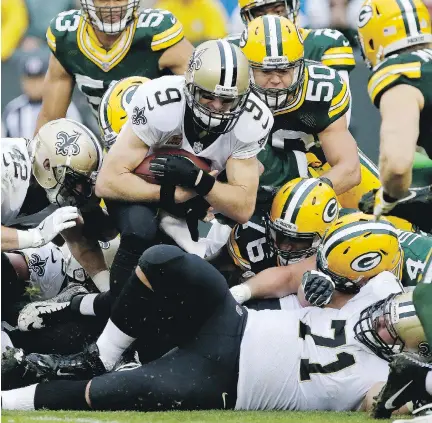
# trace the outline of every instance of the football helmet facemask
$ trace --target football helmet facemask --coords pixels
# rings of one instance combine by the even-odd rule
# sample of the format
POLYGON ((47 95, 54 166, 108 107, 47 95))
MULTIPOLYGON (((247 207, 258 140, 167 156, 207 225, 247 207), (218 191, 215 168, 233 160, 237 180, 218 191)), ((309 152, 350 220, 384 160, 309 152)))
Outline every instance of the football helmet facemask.
POLYGON ((350 294, 354 294, 359 291, 362 283, 384 271, 390 271, 400 278, 402 265, 402 252, 399 242, 396 228, 386 220, 375 221, 374 215, 368 215, 360 212, 346 215, 335 221, 333 226, 328 230, 317 252, 317 269, 331 277, 335 284, 336 290, 350 294))
POLYGON ((424 3, 420 0, 411 0, 407 1, 393 0, 366 0, 361 7, 358 17, 358 34, 363 56, 368 67, 373 68, 391 54, 402 49, 415 45, 432 42, 431 25, 429 13, 424 3))
POLYGON ((131 101, 134 94, 140 85, 150 80, 148 78, 136 76, 125 78, 111 84, 107 91, 104 94, 101 100, 98 113, 99 126, 101 131, 101 136, 104 148, 108 151, 114 143, 121 129, 128 119, 126 108, 131 101))
POLYGON ((253 20, 244 31, 240 43, 240 47, 248 59, 251 67, 251 82, 252 88, 267 105, 273 111, 284 109, 294 102, 298 97, 305 75, 304 50, 303 39, 297 28, 289 19, 277 16, 266 15, 253 20), (283 88, 267 88, 256 84, 254 73, 255 69, 264 72, 293 72, 290 86, 283 88))
POLYGON ((59 206, 71 205, 80 207, 88 203, 93 194, 94 185, 97 173, 100 169, 102 162, 102 149, 96 137, 90 130, 80 123, 66 118, 51 121, 42 126, 31 143, 31 150, 32 170, 36 180, 45 190, 50 202, 59 206))
POLYGON ((339 207, 335 192, 330 186, 319 179, 311 178, 297 178, 284 185, 275 196, 270 213, 266 219, 266 235, 270 250, 278 256, 279 265, 286 265, 295 263, 315 254, 325 232, 333 223, 338 215, 339 207), (299 246, 294 252, 286 247, 295 244, 299 246))
POLYGON ((245 108, 250 89, 249 72, 249 65, 246 58, 239 48, 225 40, 210 40, 199 45, 194 51, 190 59, 186 75, 186 82, 185 91, 187 104, 192 111, 195 124, 203 131, 222 134, 228 132, 234 127, 245 108), (206 105, 215 101, 219 103, 219 109, 206 105))
POLYGON ((355 336, 357 340, 365 345, 379 357, 389 361, 392 355, 405 351, 414 352, 424 356, 430 356, 430 349, 426 339, 424 331, 416 313, 412 300, 412 292, 392 294, 385 299, 373 304, 362 311, 360 318, 354 327, 355 336))
MULTIPOLYGON (((295 22, 300 8, 300 0, 239 0, 240 14, 243 21, 246 25, 254 19, 260 15, 260 9, 269 6, 277 6, 279 5, 284 6, 284 11, 283 15, 279 15, 289 19, 293 22, 295 22)), ((269 14, 268 12, 264 14, 269 14)))
POLYGON ((84 17, 89 20, 90 24, 98 30, 105 33, 114 34, 122 32, 134 19, 139 6, 139 0, 118 0, 114 6, 99 6, 98 3, 107 4, 108 2, 101 0, 80 0, 81 6, 84 12, 84 17))

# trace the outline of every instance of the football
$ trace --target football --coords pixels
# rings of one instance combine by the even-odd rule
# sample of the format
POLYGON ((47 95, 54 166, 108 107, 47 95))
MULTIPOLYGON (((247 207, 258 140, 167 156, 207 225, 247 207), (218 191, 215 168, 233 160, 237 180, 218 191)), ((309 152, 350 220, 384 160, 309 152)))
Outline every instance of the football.
POLYGON ((156 157, 160 155, 178 155, 183 156, 187 158, 193 162, 196 166, 205 171, 209 172, 211 168, 208 160, 198 157, 191 153, 185 150, 181 149, 175 149, 171 148, 169 149, 160 149, 152 154, 147 156, 141 163, 134 171, 133 173, 139 176, 146 181, 153 184, 158 184, 158 182, 149 168, 151 161, 156 157))

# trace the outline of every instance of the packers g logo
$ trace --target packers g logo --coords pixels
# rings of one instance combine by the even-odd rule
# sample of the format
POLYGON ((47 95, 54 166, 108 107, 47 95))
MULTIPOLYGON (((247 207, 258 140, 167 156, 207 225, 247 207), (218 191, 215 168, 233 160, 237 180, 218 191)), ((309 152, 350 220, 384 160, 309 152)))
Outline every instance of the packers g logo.
POLYGON ((367 5, 362 7, 359 13, 358 20, 358 27, 361 28, 363 27, 369 22, 373 15, 373 11, 371 6, 370 6, 367 5))
POLYGON ((363 254, 355 259, 351 263, 351 268, 358 272, 365 272, 370 270, 378 266, 382 262, 382 257, 381 253, 376 251, 377 252, 371 252, 363 254))
POLYGON ((338 206, 336 198, 333 198, 329 200, 324 209, 322 218, 325 223, 329 223, 331 222, 337 217, 338 213, 338 206))

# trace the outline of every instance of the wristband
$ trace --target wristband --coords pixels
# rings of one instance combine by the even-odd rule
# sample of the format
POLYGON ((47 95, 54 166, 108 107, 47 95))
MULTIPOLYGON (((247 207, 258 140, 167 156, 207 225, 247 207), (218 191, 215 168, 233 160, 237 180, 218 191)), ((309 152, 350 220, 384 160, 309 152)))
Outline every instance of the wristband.
POLYGON ((43 240, 38 230, 36 229, 31 229, 27 230, 17 230, 18 245, 18 249, 20 250, 28 248, 33 248, 41 246, 43 244, 43 240))
POLYGON ((159 202, 160 208, 167 210, 171 210, 175 205, 175 196, 174 198, 176 188, 174 185, 162 184, 160 190, 160 200, 159 202))
POLYGON ((394 203, 398 201, 398 199, 391 196, 386 193, 387 192, 382 191, 382 198, 384 201, 385 202, 390 204, 394 203))
POLYGON ((110 272, 107 270, 103 270, 92 277, 92 280, 100 292, 105 292, 109 290, 110 288, 110 272))
POLYGON ((199 195, 204 197, 205 196, 210 192, 214 185, 216 181, 216 179, 212 176, 206 172, 202 171, 202 173, 201 178, 199 182, 194 188, 194 189, 197 193, 199 195))

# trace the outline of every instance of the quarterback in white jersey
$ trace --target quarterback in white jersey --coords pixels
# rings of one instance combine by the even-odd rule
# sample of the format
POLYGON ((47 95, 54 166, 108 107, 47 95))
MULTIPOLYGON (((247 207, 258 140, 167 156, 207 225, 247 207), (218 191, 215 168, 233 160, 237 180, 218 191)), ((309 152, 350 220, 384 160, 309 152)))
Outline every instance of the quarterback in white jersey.
POLYGON ((363 309, 393 293, 400 292, 400 287, 394 275, 389 272, 384 272, 374 278, 366 285, 340 309, 309 307, 292 311, 269 310, 259 311, 249 310, 248 319, 240 350, 240 368, 236 409, 258 410, 266 409, 313 410, 358 410, 369 389, 376 383, 387 379, 388 371, 388 363, 371 353, 367 348, 355 340, 353 329, 363 309), (268 360, 269 351, 272 351, 272 361, 268 360))
POLYGON ((258 179, 258 164, 256 156, 263 147, 273 123, 271 112, 258 97, 250 93, 249 66, 245 57, 238 48, 223 40, 207 41, 197 47, 190 61, 186 77, 168 76, 146 82, 137 89, 128 107, 129 120, 123 128, 116 142, 107 155, 96 183, 96 192, 104 198, 134 202, 160 202, 161 208, 171 212, 168 205, 167 196, 175 209, 175 203, 182 203, 198 195, 203 198, 220 212, 237 221, 247 221, 254 209, 258 179), (202 171, 185 158, 176 156, 153 159, 150 168, 162 186, 151 185, 131 173, 125 173, 124 169, 134 170, 148 154, 166 147, 183 149, 210 161, 212 170, 218 171, 227 170, 227 185, 216 181, 213 175, 202 171), (167 195, 166 185, 178 187, 167 195))

